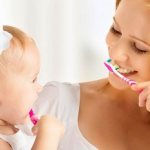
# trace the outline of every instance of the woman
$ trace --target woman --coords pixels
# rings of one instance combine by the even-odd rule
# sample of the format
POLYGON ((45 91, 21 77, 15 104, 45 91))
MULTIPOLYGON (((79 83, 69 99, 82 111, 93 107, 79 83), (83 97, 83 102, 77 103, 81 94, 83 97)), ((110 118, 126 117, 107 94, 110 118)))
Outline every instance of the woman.
POLYGON ((122 0, 120 1, 116 1, 117 8, 113 23, 107 35, 106 39, 109 55, 115 65, 119 66, 118 71, 129 78, 136 81, 139 84, 130 87, 123 81, 110 72, 108 78, 90 82, 72 85, 70 84, 64 84, 53 82, 47 84, 40 96, 39 101, 43 101, 47 99, 49 102, 48 113, 53 114, 66 124, 66 131, 63 139, 58 149, 61 150, 98 150, 96 149, 105 150, 150 150, 150 113, 149 115, 150 107, 150 43, 150 36, 146 33, 150 33, 150 8, 149 6, 150 2, 141 0, 122 0))

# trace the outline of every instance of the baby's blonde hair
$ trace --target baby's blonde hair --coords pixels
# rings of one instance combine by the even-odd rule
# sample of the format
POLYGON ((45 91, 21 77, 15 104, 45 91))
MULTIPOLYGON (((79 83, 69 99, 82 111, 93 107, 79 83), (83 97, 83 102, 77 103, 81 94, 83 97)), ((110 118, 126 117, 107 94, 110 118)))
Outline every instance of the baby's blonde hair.
POLYGON ((38 50, 36 45, 33 39, 24 32, 17 28, 16 27, 8 26, 4 25, 6 26, 3 26, 3 30, 9 32, 13 37, 10 42, 10 45, 8 49, 4 50, 0 56, 0 76, 2 72, 4 75, 10 71, 14 71, 21 72, 23 70, 25 62, 26 64, 28 60, 26 56, 36 50, 36 51, 38 50))

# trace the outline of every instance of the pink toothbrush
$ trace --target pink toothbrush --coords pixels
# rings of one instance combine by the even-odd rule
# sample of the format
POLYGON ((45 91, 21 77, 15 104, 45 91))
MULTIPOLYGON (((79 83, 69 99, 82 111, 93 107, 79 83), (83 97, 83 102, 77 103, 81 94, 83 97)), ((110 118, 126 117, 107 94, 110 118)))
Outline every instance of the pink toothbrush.
POLYGON ((125 81, 128 85, 132 86, 132 85, 136 84, 136 81, 129 79, 124 76, 118 72, 114 66, 110 63, 111 61, 111 59, 108 59, 108 60, 104 62, 104 64, 110 72, 114 73, 115 75, 125 81))
POLYGON ((34 125, 36 125, 39 119, 38 118, 35 114, 33 110, 31 109, 29 113, 29 114, 31 121, 34 125))

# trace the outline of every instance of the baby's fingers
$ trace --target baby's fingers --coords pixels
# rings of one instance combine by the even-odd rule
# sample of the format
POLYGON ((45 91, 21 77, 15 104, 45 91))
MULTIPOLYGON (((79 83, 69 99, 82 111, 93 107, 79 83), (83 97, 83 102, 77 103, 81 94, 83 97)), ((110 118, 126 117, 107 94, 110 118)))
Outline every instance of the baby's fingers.
POLYGON ((32 129, 32 131, 33 135, 37 135, 38 131, 38 125, 36 124, 32 129))

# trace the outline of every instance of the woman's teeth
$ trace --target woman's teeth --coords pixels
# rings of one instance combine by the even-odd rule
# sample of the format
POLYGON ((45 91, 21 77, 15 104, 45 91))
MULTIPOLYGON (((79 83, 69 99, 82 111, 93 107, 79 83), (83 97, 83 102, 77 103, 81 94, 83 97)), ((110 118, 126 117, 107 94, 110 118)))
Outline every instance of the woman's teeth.
POLYGON ((135 71, 131 69, 126 69, 121 68, 117 69, 118 72, 127 74, 135 72, 135 71))
POLYGON ((128 74, 131 73, 136 72, 132 69, 130 69, 120 68, 120 66, 116 64, 114 66, 116 70, 120 73, 128 74))

